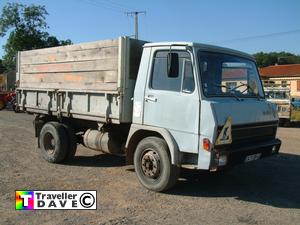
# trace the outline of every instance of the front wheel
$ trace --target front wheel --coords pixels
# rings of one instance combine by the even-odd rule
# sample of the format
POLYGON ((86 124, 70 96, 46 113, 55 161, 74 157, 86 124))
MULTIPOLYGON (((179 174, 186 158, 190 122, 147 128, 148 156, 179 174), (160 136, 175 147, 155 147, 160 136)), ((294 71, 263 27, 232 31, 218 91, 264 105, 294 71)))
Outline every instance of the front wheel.
POLYGON ((177 180, 179 173, 179 168, 176 166, 171 164, 168 147, 166 142, 162 139, 157 137, 147 137, 141 141, 138 145, 134 154, 134 164, 136 173, 139 180, 141 184, 150 190, 159 192, 167 190, 174 186, 177 180))

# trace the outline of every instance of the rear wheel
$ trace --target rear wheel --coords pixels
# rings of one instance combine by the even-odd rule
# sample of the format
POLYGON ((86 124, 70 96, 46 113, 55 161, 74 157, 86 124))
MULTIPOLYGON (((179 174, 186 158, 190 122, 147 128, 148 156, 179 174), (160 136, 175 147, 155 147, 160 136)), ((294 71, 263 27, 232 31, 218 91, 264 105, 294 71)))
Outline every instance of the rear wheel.
POLYGON ((19 108, 17 104, 16 100, 14 100, 10 103, 12 104, 12 108, 14 111, 14 112, 18 113, 19 112, 19 108))
POLYGON ((42 155, 45 160, 51 163, 58 163, 64 160, 67 152, 68 143, 67 140, 67 135, 63 125, 57 122, 47 122, 42 128, 39 137, 40 150, 42 155))
POLYGON ((64 128, 68 138, 68 145, 66 154, 64 160, 68 161, 73 159, 76 153, 77 147, 77 138, 73 129, 70 125, 66 124, 62 124, 62 125, 64 128))
POLYGON ((179 173, 179 168, 171 164, 168 147, 166 142, 162 139, 157 137, 147 137, 141 141, 138 145, 136 150, 134 154, 134 164, 136 173, 139 180, 141 184, 147 188, 147 189, 160 192, 160 191, 164 191, 173 187, 177 180, 179 173))
POLYGON ((290 119, 279 119, 279 126, 283 127, 287 127, 291 126, 291 122, 290 119))
POLYGON ((284 127, 290 127, 291 126, 291 122, 290 119, 287 119, 284 124, 284 127))

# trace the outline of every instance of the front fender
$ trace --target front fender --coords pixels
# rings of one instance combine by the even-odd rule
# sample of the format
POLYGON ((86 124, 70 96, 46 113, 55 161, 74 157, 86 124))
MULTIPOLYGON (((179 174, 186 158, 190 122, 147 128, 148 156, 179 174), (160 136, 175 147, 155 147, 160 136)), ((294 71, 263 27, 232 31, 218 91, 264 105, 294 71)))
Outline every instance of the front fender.
POLYGON ((158 127, 150 126, 136 124, 132 124, 129 133, 126 143, 125 148, 131 151, 132 146, 137 147, 133 144, 138 137, 142 139, 148 136, 147 133, 149 134, 154 133, 159 134, 166 142, 168 146, 170 152, 171 162, 174 166, 179 164, 179 149, 177 144, 175 140, 169 131, 166 129, 158 127), (140 136, 141 133, 145 133, 145 136, 141 137, 140 136))

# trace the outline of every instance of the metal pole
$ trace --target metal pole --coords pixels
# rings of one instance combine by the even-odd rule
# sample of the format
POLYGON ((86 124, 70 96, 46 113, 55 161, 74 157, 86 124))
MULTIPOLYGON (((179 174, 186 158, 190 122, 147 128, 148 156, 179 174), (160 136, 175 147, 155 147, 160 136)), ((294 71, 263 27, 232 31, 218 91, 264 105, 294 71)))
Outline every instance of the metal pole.
POLYGON ((135 39, 138 39, 138 12, 135 12, 135 39))
POLYGON ((135 26, 135 36, 134 34, 135 39, 138 39, 138 15, 141 14, 146 14, 146 11, 135 11, 131 12, 127 12, 124 14, 133 16, 134 14, 135 26))

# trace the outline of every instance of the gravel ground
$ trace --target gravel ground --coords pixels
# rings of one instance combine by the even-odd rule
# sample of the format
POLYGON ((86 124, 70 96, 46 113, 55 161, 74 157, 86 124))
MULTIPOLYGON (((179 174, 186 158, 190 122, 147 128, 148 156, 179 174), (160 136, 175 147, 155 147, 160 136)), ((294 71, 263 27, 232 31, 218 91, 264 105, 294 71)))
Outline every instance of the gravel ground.
POLYGON ((126 166, 123 158, 102 154, 79 147, 74 160, 67 165, 49 164, 40 157, 34 136, 32 124, 33 116, 25 114, 18 114, 8 111, 0 111, 0 224, 110 224, 299 224, 300 218, 300 128, 279 128, 278 135, 283 141, 281 153, 277 156, 238 166, 225 174, 216 176, 188 170, 183 170, 179 181, 175 188, 166 193, 155 193, 147 190, 140 185, 137 180, 131 166, 126 166), (85 211, 72 210, 68 211, 16 211, 14 191, 18 189, 36 190, 45 189, 97 190, 98 194, 97 210, 85 211))

